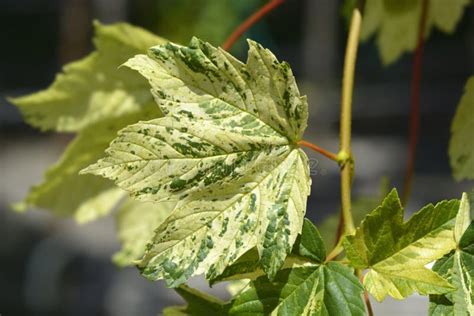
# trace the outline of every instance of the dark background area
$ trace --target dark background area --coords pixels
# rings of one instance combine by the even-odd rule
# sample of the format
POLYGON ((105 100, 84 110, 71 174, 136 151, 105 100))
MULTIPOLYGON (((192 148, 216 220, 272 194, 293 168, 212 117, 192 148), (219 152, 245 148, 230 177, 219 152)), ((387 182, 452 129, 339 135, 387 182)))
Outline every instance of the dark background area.
MULTIPOLYGON (((153 283, 142 278, 134 268, 120 269, 112 264, 110 257, 119 247, 115 237, 113 218, 108 217, 82 227, 71 220, 54 218, 44 211, 33 211, 20 215, 10 210, 10 204, 21 200, 29 186, 39 182, 46 167, 56 160, 71 136, 39 132, 24 124, 18 111, 6 101, 6 96, 17 96, 48 87, 63 64, 86 55, 91 50, 92 20, 97 19, 103 22, 127 21, 144 27, 170 40, 186 43, 194 34, 219 46, 235 26, 265 1, 251 0, 0 0, 0 212, 0 312, 2 316, 21 315, 156 315, 165 306, 181 302, 172 290, 167 290, 161 282, 153 283)), ((289 0, 246 34, 272 50, 279 58, 290 63, 303 93, 309 95, 310 119, 305 138, 333 151, 337 151, 340 86, 346 29, 346 24, 340 13, 341 1, 327 0, 289 0)), ((378 195, 381 179, 386 176, 394 187, 401 188, 406 158, 412 54, 407 54, 388 68, 382 66, 373 40, 360 46, 354 98, 353 145, 356 162, 354 196, 378 195)), ((457 198, 463 190, 470 190, 473 182, 456 182, 452 179, 447 153, 451 121, 467 78, 474 73, 474 10, 472 5, 465 13, 454 35, 449 36, 434 30, 426 46, 423 67, 421 126, 413 194, 407 210, 414 211, 424 204, 448 198, 457 198)), ((339 209, 339 176, 337 166, 308 151, 313 163, 313 184, 307 214, 316 224, 339 209)), ((426 309, 426 299, 414 296, 407 305, 390 301, 374 306, 383 315, 417 315, 426 309)), ((246 45, 242 40, 232 51, 245 60, 246 45)), ((224 286, 212 289, 214 294, 224 295, 224 286)), ((191 284, 204 289, 204 282, 198 278, 191 284)))

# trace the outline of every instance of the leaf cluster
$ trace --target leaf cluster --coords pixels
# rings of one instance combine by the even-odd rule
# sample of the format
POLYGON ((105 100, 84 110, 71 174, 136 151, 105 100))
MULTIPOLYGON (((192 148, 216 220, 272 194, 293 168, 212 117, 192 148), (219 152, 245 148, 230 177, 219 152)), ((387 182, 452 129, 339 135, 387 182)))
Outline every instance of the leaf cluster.
MULTIPOLYGON (((474 226, 471 222, 468 197, 427 205, 407 219, 395 189, 384 197, 364 199, 355 204, 353 212, 360 224, 353 235, 345 236, 335 249, 341 251, 327 257, 327 244, 314 224, 304 217, 311 183, 307 156, 299 145, 307 125, 308 107, 306 97, 301 95, 290 67, 256 42, 249 41, 248 57, 245 63, 219 48, 194 37, 187 46, 171 43, 144 30, 125 24, 106 26, 96 23, 95 51, 83 59, 68 65, 48 89, 31 95, 12 99, 30 125, 42 129, 76 134, 57 164, 48 170, 42 183, 32 188, 24 201, 16 205, 17 211, 33 207, 47 209, 57 215, 72 216, 82 223, 107 214, 118 205, 116 220, 122 248, 113 258, 118 265, 136 265, 143 276, 151 280, 163 280, 186 300, 188 305, 164 309, 163 315, 365 315, 364 291, 380 302, 388 296, 401 300, 414 293, 430 296, 430 315, 474 314, 472 289, 474 226), (225 302, 184 285, 190 278, 203 273, 210 283, 244 280, 231 300, 225 302)), ((372 1, 367 1, 363 39, 376 33, 384 62, 390 63, 404 51, 413 49, 411 30, 404 32, 403 41, 393 40, 399 31, 417 19, 420 1, 372 1)), ((474 179, 474 146, 469 146, 473 129, 474 81, 470 78, 452 126, 452 137, 449 152, 456 179, 474 179)), ((439 1, 433 0, 428 25, 452 32, 467 3, 463 0, 452 1, 449 15, 439 1)), ((322 223, 323 233, 332 225, 322 223)))

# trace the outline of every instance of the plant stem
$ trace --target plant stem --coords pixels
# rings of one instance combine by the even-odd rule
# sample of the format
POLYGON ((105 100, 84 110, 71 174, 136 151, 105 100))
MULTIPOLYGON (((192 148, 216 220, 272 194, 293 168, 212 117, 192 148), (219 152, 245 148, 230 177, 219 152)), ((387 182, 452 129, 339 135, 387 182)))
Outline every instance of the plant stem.
POLYGON ((347 45, 346 49, 344 65, 342 93, 341 100, 340 139, 340 150, 339 155, 341 163, 341 192, 342 218, 344 226, 344 235, 351 234, 355 231, 351 209, 351 194, 352 176, 354 165, 352 157, 351 144, 352 101, 355 69, 356 59, 359 41, 362 18, 361 12, 359 7, 355 7, 352 14, 347 45))
POLYGON ((260 20, 266 15, 273 10, 283 3, 286 0, 271 0, 265 5, 239 25, 234 31, 227 39, 222 46, 224 50, 228 51, 233 45, 242 35, 244 33, 251 27, 260 20))
POLYGON ((364 300, 367 308, 368 316, 374 316, 374 314, 371 303, 369 298, 368 293, 367 291, 364 291, 364 300))
MULTIPOLYGON (((364 300, 367 310, 367 312, 368 316, 372 316, 374 315, 371 303, 369 297, 368 293, 365 289, 364 294, 364 300)), ((361 270, 357 270, 357 275, 359 279, 361 284, 363 284, 363 274, 361 270)))
POLYGON ((336 245, 330 253, 326 256, 326 260, 324 261, 328 262, 334 259, 344 250, 342 244, 342 239, 339 239, 339 240, 336 245))
POLYGON ((422 63, 424 44, 424 36, 426 27, 429 5, 429 0, 422 0, 422 7, 419 20, 417 46, 415 52, 412 70, 411 92, 410 107, 410 120, 409 135, 408 158, 404 181, 402 197, 402 205, 406 205, 411 192, 413 179, 416 156, 416 148, 418 140, 420 117, 420 95, 422 71, 422 63))
POLYGON ((331 152, 312 143, 304 140, 302 140, 298 142, 298 145, 306 147, 311 149, 323 155, 332 160, 337 162, 339 160, 338 159, 337 155, 331 152))

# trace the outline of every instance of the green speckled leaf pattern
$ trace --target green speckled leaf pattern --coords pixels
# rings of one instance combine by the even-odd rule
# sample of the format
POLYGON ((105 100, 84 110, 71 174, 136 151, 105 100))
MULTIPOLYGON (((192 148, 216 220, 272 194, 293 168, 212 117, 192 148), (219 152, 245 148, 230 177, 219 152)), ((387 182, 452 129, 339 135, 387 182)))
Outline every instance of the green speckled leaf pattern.
POLYGON ((398 299, 403 299, 415 292, 423 295, 432 294, 443 294, 454 289, 446 280, 424 266, 441 257, 456 247, 453 237, 455 219, 459 208, 459 200, 454 200, 439 202, 436 206, 428 205, 413 215, 406 223, 403 219, 403 210, 396 191, 394 189, 384 200, 382 204, 368 215, 357 230, 355 235, 349 236, 343 241, 347 256, 353 267, 360 269, 368 268, 368 272, 364 278, 364 287, 380 302, 388 295, 398 299))
MULTIPOLYGON (((280 63, 272 53, 257 43, 249 40, 248 62, 244 64, 220 48, 216 48, 193 37, 189 47, 180 46, 172 43, 151 48, 148 56, 139 55, 129 60, 125 65, 138 71, 149 80, 152 87, 152 92, 164 113, 179 113, 183 115, 200 115, 201 109, 196 113, 195 107, 203 104, 210 103, 216 113, 223 111, 219 117, 232 114, 226 111, 229 106, 243 112, 236 119, 243 118, 245 114, 252 117, 269 128, 293 142, 300 140, 307 125, 308 111, 306 97, 300 95, 293 75, 289 65, 284 62, 280 63)), ((208 117, 213 113, 206 113, 208 117)))
POLYGON ((168 200, 178 200, 174 213, 156 230, 156 234, 139 266, 143 274, 150 279, 165 279, 171 287, 185 282, 191 276, 205 272, 208 279, 215 278, 247 251, 256 247, 264 270, 270 277, 274 276, 283 263, 302 227, 310 185, 307 157, 296 144, 303 134, 307 119, 306 97, 301 97, 288 64, 278 62, 271 52, 251 40, 247 64, 243 64, 224 51, 194 38, 188 48, 171 43, 151 48, 148 56, 138 55, 125 64, 137 70, 149 80, 152 92, 165 117, 132 125, 122 130, 107 151, 107 156, 82 172, 108 177, 138 200, 158 202, 168 200))
POLYGON ((474 95, 474 75, 468 81, 465 87, 465 92, 457 108, 456 113, 451 126, 451 137, 449 147, 450 162, 455 180, 474 179, 474 95))
MULTIPOLYGON (((403 53, 414 51, 417 43, 417 38, 422 0, 367 0, 365 5, 364 16, 361 32, 361 39, 366 40, 375 35, 377 44, 382 61, 386 65, 393 64, 403 53)), ((466 7, 470 4, 470 0, 430 0, 425 36, 427 39, 434 28, 448 34, 453 33, 463 14, 466 7)))
POLYGON ((63 73, 57 75, 56 79, 48 89, 11 100, 20 110, 26 121, 31 125, 42 130, 54 130, 62 132, 76 132, 87 126, 112 117, 119 117, 128 113, 140 111, 143 105, 149 104, 152 98, 149 93, 146 81, 134 72, 127 69, 116 69, 125 61, 136 54, 145 52, 149 47, 167 42, 165 40, 143 29, 124 23, 105 25, 95 22, 95 30, 96 36, 94 42, 97 50, 82 59, 66 65, 63 73))
POLYGON ((474 275, 474 222, 469 225, 469 221, 465 221, 471 216, 467 194, 463 194, 461 202, 460 209, 456 222, 456 227, 453 236, 457 244, 456 250, 453 251, 437 261, 433 267, 433 270, 449 280, 456 289, 455 291, 444 295, 430 295, 430 315, 436 316, 463 315, 474 315, 474 285, 473 281, 474 275))
POLYGON ((263 276, 253 281, 229 304, 229 315, 276 315, 280 316, 309 315, 366 315, 364 303, 362 297, 363 289, 353 270, 339 263, 331 262, 326 265, 317 265, 280 270, 272 282, 263 276))

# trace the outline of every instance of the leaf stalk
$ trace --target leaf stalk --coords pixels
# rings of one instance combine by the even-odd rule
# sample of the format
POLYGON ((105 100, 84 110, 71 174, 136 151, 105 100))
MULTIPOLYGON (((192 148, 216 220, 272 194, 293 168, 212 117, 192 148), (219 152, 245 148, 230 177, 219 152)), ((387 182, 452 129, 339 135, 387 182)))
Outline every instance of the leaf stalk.
POLYGON ((268 14, 270 12, 282 4, 286 0, 271 0, 257 11, 240 24, 227 39, 222 46, 224 50, 228 51, 243 34, 255 24, 268 14))
POLYGON ((303 140, 302 140, 298 142, 298 145, 306 147, 314 151, 319 153, 328 158, 334 161, 339 162, 338 157, 336 154, 329 151, 310 142, 303 140))
POLYGON ((415 52, 412 70, 411 92, 410 105, 410 117, 408 155, 408 159, 405 173, 401 204, 405 206, 411 193, 413 180, 416 155, 416 147, 418 143, 420 119, 420 96, 422 73, 422 64, 424 45, 424 38, 428 15, 429 5, 429 0, 423 0, 419 23, 417 45, 415 52))

